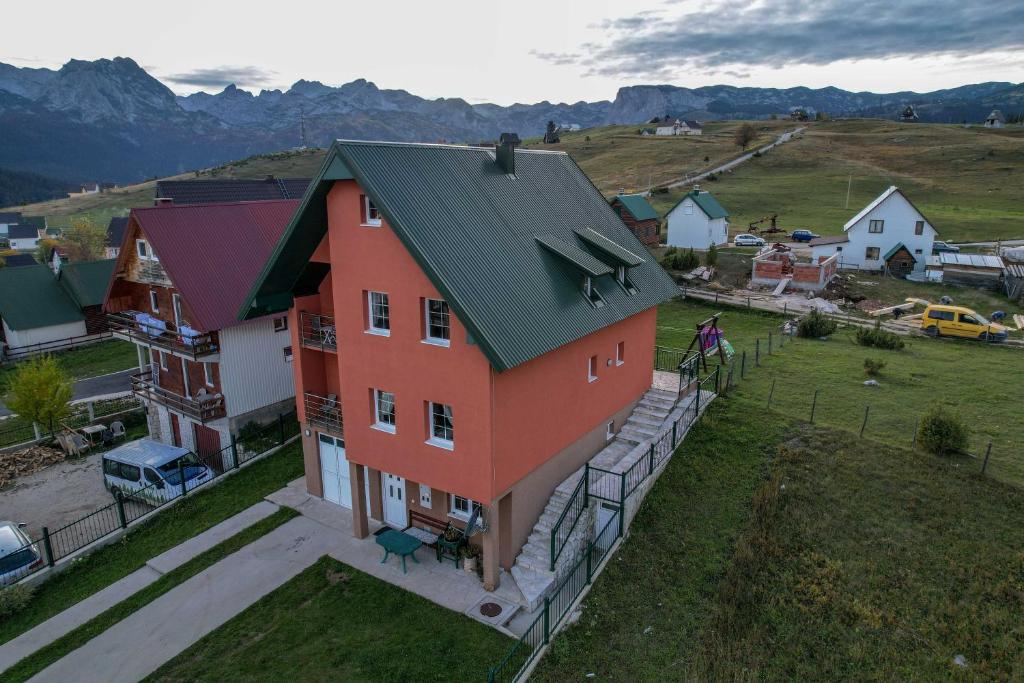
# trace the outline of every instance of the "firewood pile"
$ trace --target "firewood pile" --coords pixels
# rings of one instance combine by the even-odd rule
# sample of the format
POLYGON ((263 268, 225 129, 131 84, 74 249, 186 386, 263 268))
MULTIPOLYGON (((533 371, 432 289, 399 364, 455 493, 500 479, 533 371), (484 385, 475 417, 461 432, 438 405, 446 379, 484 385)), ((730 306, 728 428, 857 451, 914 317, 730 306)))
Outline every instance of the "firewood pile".
POLYGON ((45 446, 36 445, 13 452, 0 454, 0 489, 7 487, 14 479, 36 472, 64 460, 66 455, 59 450, 45 446))

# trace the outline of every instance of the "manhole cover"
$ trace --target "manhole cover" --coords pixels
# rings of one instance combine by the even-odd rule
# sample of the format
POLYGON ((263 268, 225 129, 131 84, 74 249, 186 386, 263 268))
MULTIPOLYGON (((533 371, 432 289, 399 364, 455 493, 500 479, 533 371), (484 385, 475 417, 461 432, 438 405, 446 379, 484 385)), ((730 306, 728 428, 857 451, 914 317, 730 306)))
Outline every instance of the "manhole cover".
POLYGON ((502 612, 502 607, 496 603, 490 602, 486 602, 480 605, 480 613, 484 616, 490 618, 497 616, 502 612))

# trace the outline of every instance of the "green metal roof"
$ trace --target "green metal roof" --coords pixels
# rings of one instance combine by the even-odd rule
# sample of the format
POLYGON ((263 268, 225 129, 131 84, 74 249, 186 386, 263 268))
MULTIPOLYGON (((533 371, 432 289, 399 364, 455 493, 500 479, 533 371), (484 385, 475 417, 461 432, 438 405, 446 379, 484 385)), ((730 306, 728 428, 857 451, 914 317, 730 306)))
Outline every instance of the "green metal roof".
POLYGON ((887 261, 901 249, 905 249, 911 257, 916 263, 916 259, 911 252, 901 241, 887 251, 881 260, 887 261))
POLYGON ((710 192, 703 190, 693 190, 681 198, 667 213, 672 213, 681 203, 687 199, 691 199, 710 219, 727 218, 729 214, 721 205, 710 192))
POLYGON ((109 259, 96 261, 65 263, 61 267, 57 278, 60 284, 81 308, 89 306, 101 305, 104 301, 107 289, 113 275, 116 259, 109 259))
POLYGON ((659 215, 643 196, 638 194, 620 194, 615 197, 637 221, 642 220, 659 219, 659 215))
POLYGON ((644 262, 644 259, 625 248, 617 244, 603 235, 590 228, 581 229, 573 231, 589 245, 596 247, 621 265, 629 267, 637 266, 644 262))
POLYGON ((0 315, 9 328, 16 330, 26 330, 81 321, 84 317, 79 308, 66 291, 58 284, 56 279, 47 266, 40 265, 0 269, 0 315))
POLYGON ((594 284, 606 304, 595 308, 582 293, 578 267, 552 251, 552 237, 610 267, 618 262, 577 235, 589 227, 629 253, 645 253, 642 245, 571 158, 562 152, 523 150, 515 151, 515 174, 507 174, 496 165, 494 148, 346 141, 334 142, 322 167, 239 313, 241 320, 279 311, 290 305, 294 285, 309 280, 307 263, 327 230, 326 195, 335 180, 354 179, 367 194, 497 371, 508 369, 649 308, 678 294, 677 286, 652 258, 630 269, 629 278, 637 293, 632 295, 616 285, 611 274, 595 277, 594 284))
POLYGON ((579 248, 564 242, 558 238, 550 235, 536 236, 536 241, 552 252, 578 268, 585 273, 593 277, 597 277, 611 273, 613 269, 587 252, 579 248))

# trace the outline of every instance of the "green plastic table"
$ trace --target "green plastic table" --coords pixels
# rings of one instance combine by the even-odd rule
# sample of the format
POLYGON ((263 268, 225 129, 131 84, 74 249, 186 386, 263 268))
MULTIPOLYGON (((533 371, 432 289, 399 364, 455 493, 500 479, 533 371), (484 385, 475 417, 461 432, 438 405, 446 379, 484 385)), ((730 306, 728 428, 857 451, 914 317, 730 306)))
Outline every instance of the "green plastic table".
POLYGON ((391 529, 379 534, 376 538, 376 543, 384 549, 385 553, 381 563, 386 563, 389 556, 393 553, 401 557, 402 563, 403 574, 406 573, 406 557, 411 556, 414 562, 418 564, 417 560, 414 553, 423 544, 420 540, 408 534, 391 529))

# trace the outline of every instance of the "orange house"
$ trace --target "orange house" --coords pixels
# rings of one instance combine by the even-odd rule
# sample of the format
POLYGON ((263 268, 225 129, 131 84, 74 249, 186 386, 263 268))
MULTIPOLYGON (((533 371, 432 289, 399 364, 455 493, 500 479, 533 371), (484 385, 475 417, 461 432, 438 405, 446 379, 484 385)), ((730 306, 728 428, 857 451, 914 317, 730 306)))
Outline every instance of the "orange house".
POLYGON ((602 448, 651 385, 657 305, 679 291, 574 162, 564 153, 518 150, 512 135, 495 148, 336 141, 239 315, 242 319, 288 310, 295 354, 294 367, 308 491, 352 510, 356 536, 368 535, 370 518, 401 530, 412 526, 435 532, 472 521, 483 555, 485 587, 497 586, 501 568, 510 569, 556 486, 602 448))

